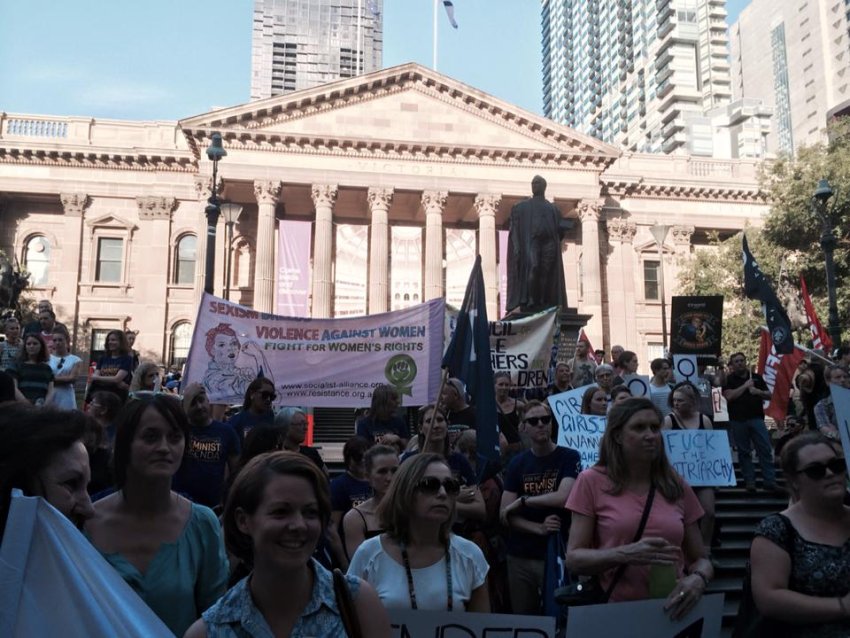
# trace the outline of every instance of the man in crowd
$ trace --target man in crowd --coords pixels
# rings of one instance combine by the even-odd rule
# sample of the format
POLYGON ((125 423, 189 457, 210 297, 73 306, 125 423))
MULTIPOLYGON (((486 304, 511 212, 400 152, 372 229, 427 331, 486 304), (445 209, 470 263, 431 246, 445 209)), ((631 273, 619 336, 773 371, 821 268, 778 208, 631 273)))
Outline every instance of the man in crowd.
MULTIPOLYGON (((48 300, 40 300, 37 305, 35 311, 36 319, 30 322, 24 326, 24 334, 34 333, 41 333, 43 328, 40 315, 46 311, 55 312, 50 301, 48 300)), ((67 328, 61 323, 57 322, 61 327, 65 327, 67 333, 67 328)), ((50 329, 52 331, 52 325, 50 329)))
POLYGON ((614 375, 612 366, 603 363, 596 368, 594 377, 596 383, 605 393, 610 403, 610 395, 613 384, 614 375))
POLYGON ((614 345, 611 349, 611 356, 610 363, 614 368, 615 376, 621 375, 622 371, 619 367, 619 358, 625 350, 622 345, 614 345))
MULTIPOLYGON (((836 440, 840 440, 838 425, 838 420, 836 414, 832 396, 831 395, 821 400, 815 405, 814 410, 815 422, 818 430, 825 435, 836 440)), ((847 368, 843 366, 834 364, 827 366, 824 375, 827 385, 834 384, 844 388, 850 388, 850 375, 847 368)))
POLYGON ((575 355, 571 362, 572 377, 571 382, 572 386, 576 388, 588 385, 594 382, 594 373, 597 366, 595 360, 589 350, 589 346, 588 342, 584 340, 579 340, 576 345, 575 355))
POLYGON ((723 394, 727 401, 728 411, 733 439, 737 448, 742 473, 747 491, 753 494, 756 490, 754 466, 751 455, 754 444, 762 472, 765 490, 777 492, 776 473, 773 461, 770 437, 764 421, 763 401, 772 396, 761 376, 748 370, 746 355, 738 351, 730 357, 729 364, 730 370, 723 388, 723 394))
POLYGON ((54 391, 51 402, 54 406, 64 409, 72 410, 77 408, 76 393, 76 383, 81 373, 82 361, 79 357, 69 352, 69 338, 65 328, 54 327, 52 338, 55 352, 51 354, 48 362, 54 374, 54 391))
POLYGON ((446 383, 443 392, 443 398, 442 402, 446 409, 448 421, 448 429, 452 448, 462 432, 468 429, 476 429, 477 425, 475 408, 468 404, 463 382, 457 378, 449 378, 446 383))
POLYGON ((23 343, 21 336, 21 328, 20 323, 17 318, 13 316, 9 316, 4 323, 4 332, 6 339, 0 343, 0 371, 4 371, 13 366, 18 356, 23 343))
POLYGON ((671 369, 670 361, 663 358, 656 358, 650 362, 650 367, 653 374, 649 384, 649 395, 648 397, 659 410, 663 417, 670 413, 672 409, 669 404, 669 396, 672 389, 670 385, 671 369))

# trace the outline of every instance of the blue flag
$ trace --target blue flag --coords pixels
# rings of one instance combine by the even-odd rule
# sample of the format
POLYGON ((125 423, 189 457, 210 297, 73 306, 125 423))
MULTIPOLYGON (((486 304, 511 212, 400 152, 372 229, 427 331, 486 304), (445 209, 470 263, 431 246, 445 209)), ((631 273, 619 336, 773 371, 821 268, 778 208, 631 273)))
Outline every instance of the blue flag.
POLYGON ((794 350, 794 342, 791 323, 786 311, 776 295, 769 282, 761 271, 749 248, 746 236, 743 234, 744 290, 747 297, 761 302, 770 335, 777 353, 784 354, 791 354, 794 350))
POLYGON ((493 373, 490 356, 490 328, 486 310, 485 292, 480 255, 478 255, 470 275, 454 333, 443 358, 442 367, 448 369, 449 376, 461 379, 465 384, 476 410, 478 453, 489 459, 499 459, 499 437, 493 373))
POLYGON ((443 3, 450 23, 453 28, 457 29, 458 25, 455 19, 454 14, 454 6, 452 1, 448 0, 444 0, 443 3))

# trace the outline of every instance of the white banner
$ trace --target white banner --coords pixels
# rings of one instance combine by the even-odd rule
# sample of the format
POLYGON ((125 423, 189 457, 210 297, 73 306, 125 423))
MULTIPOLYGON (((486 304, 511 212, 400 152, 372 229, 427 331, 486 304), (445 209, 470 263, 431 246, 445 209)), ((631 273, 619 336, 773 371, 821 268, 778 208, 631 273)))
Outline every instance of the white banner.
POLYGON ((663 432, 665 449, 669 460, 674 469, 693 487, 736 486, 736 481, 727 432, 723 430, 670 430, 663 432))
POLYGON ((404 404, 421 405, 434 401, 439 386, 445 306, 442 298, 395 312, 345 319, 298 319, 263 313, 205 294, 200 305, 184 377, 185 383, 200 382, 205 386, 212 403, 242 403, 247 386, 259 375, 269 379, 275 384, 278 404, 305 407, 365 407, 370 405, 373 387, 389 383, 397 388, 404 404))
MULTIPOLYGON (((510 321, 490 321, 490 335, 491 363, 494 374, 502 371, 511 373, 512 386, 519 388, 545 388, 549 381, 549 371, 554 355, 553 348, 557 317, 557 309, 553 308, 521 319, 510 321)), ((458 310, 449 307, 446 314, 445 343, 449 343, 455 328, 458 310)))
POLYGON ((712 388, 711 392, 713 412, 713 422, 728 422, 729 418, 727 402, 722 393, 722 388, 712 388))
POLYGON ((505 614, 454 612, 427 610, 414 611, 409 609, 392 608, 387 610, 391 621, 391 637, 399 638, 556 638, 555 618, 546 616, 533 616, 505 614))
POLYGON ((635 374, 623 375, 624 384, 629 388, 630 392, 633 397, 645 397, 649 398, 649 386, 650 380, 648 376, 635 374))

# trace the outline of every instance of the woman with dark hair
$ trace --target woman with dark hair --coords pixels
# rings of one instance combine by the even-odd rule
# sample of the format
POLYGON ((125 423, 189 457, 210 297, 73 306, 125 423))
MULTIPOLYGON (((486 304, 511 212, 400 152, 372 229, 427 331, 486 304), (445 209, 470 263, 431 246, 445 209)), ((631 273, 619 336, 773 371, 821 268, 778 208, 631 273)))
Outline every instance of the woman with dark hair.
POLYGON ((249 385, 245 393, 241 411, 231 417, 227 422, 232 426, 239 436, 240 441, 244 441, 253 427, 263 424, 273 425, 274 419, 273 402, 277 398, 274 384, 270 379, 263 377, 254 379, 249 385))
MULTIPOLYGON (((713 430, 711 419, 699 411, 700 401, 700 393, 696 386, 689 382, 685 381, 675 385, 669 397, 669 404, 672 410, 664 419, 662 423, 662 430, 713 430)), ((710 548, 714 531, 715 517, 715 492, 713 488, 707 487, 693 489, 704 511, 704 515, 700 523, 700 527, 705 548, 710 548)))
POLYGON ((398 455, 393 447, 377 445, 369 449, 364 456, 366 473, 373 495, 361 504, 357 505, 347 512, 343 519, 345 549, 349 560, 363 541, 378 535, 384 532, 378 521, 376 511, 386 493, 399 466, 398 455))
POLYGON ((179 636, 225 592, 228 570, 219 523, 211 509, 191 502, 171 490, 172 478, 180 467, 189 433, 189 424, 178 399, 169 395, 157 394, 148 397, 131 399, 118 415, 114 451, 114 475, 117 492, 97 502, 94 517, 86 526, 86 532, 95 547, 167 626, 179 636))
POLYGON ((768 516, 757 527, 750 554, 750 574, 753 600, 762 616, 783 632, 772 634, 790 638, 836 638, 850 636, 850 508, 845 504, 847 467, 840 445, 817 432, 808 432, 788 441, 782 452, 781 465, 794 499, 793 503, 782 512, 768 516))
POLYGON ((92 394, 88 407, 88 414, 104 432, 105 440, 110 450, 110 455, 113 446, 115 435, 115 422, 123 404, 118 396, 111 392, 103 391, 99 391, 92 394))
POLYGON ((624 384, 624 377, 628 375, 637 374, 638 364, 639 364, 637 354, 632 351, 625 351, 620 354, 616 362, 616 367, 619 373, 612 381, 613 386, 624 384))
MULTIPOLYGON (((349 635, 342 618, 331 573, 310 557, 329 522, 331 508, 327 480, 317 467, 302 455, 289 452, 274 452, 255 457, 237 476, 227 500, 223 516, 225 542, 230 553, 252 569, 251 573, 236 584, 186 632, 185 638, 234 638, 245 636, 339 636, 349 635)), ((344 580, 354 600, 354 608, 364 637, 389 638, 390 622, 372 587, 357 578, 348 576, 344 580)))
POLYGON ((121 330, 112 330, 107 333, 104 344, 105 354, 99 358, 87 391, 87 403, 91 400, 91 396, 97 391, 109 391, 114 393, 121 399, 122 403, 127 399, 133 368, 133 358, 127 345, 125 332, 121 330))
POLYGON ((490 612, 487 584, 488 565, 478 545, 451 533, 456 501, 461 488, 444 458, 439 454, 421 453, 407 460, 399 469, 377 511, 378 520, 385 533, 364 541, 353 555, 348 573, 362 578, 373 585, 385 607, 429 610, 490 612))
POLYGON ((376 443, 391 445, 400 444, 403 449, 411 435, 405 420, 395 414, 401 404, 398 390, 393 386, 384 384, 376 387, 373 391, 369 413, 358 421, 356 425, 356 434, 376 443))
POLYGON ((626 400, 632 397, 630 389, 625 385, 615 385, 611 391, 611 404, 609 408, 626 400))
POLYGON ((23 347, 19 353, 16 365, 8 370, 15 380, 15 387, 29 402, 37 406, 41 406, 50 402, 54 392, 54 374, 48 363, 49 355, 46 343, 40 334, 32 333, 26 335, 23 340, 23 347))
POLYGON ((600 416, 606 416, 608 407, 608 402, 606 393, 603 388, 592 386, 587 389, 582 396, 581 409, 581 414, 585 415, 600 416))
POLYGON ((50 407, 36 409, 26 403, 4 405, 0 413, 0 538, 5 527, 13 488, 21 489, 25 496, 41 496, 78 527, 95 514, 86 488, 90 474, 88 456, 83 441, 89 421, 81 412, 60 410, 50 407))
POLYGON ((713 574, 712 564, 707 558, 697 523, 704 513, 692 489, 674 472, 663 449, 660 413, 647 398, 632 398, 610 409, 597 464, 579 475, 566 504, 572 515, 566 564, 573 573, 584 576, 599 576, 600 584, 611 602, 642 600, 654 596, 666 596, 665 608, 675 620, 681 618, 697 604, 713 574))
POLYGON ((495 398, 498 412, 499 430, 506 440, 508 445, 505 456, 512 456, 522 450, 521 438, 519 433, 520 417, 525 405, 524 401, 510 396, 512 382, 510 372, 501 371, 494 374, 495 392, 495 398))

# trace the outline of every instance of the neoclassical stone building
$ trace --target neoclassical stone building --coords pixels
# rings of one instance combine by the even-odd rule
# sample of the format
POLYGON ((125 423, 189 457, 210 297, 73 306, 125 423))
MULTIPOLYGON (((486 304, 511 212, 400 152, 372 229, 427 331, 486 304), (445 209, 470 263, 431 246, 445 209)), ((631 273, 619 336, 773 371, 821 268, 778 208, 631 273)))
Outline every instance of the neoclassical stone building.
POLYGON ((586 330, 595 348, 619 343, 638 352, 643 365, 661 349, 658 248, 648 229, 656 223, 672 226, 663 247, 667 298, 674 294, 680 259, 707 245, 707 232, 731 233, 759 220, 768 210, 759 193, 754 162, 626 153, 413 63, 310 89, 169 122, 142 122, 0 113, 0 248, 21 260, 32 274, 31 296, 51 299, 61 320, 72 327, 77 351, 97 350, 107 329, 128 327, 140 331, 137 345, 145 356, 171 364, 185 357, 204 276, 206 222, 203 211, 211 188, 212 165, 205 156, 212 132, 220 132, 228 155, 218 164, 224 198, 244 207, 229 239, 222 218, 216 237, 215 291, 223 295, 225 255, 231 256, 230 299, 268 312, 278 309, 281 222, 307 222, 310 263, 308 313, 317 318, 382 312, 439 296, 459 304, 475 253, 482 254, 490 316, 500 314, 500 267, 510 207, 529 194, 531 177, 541 173, 548 181, 547 195, 575 225, 562 244, 569 305, 592 317, 586 330))

